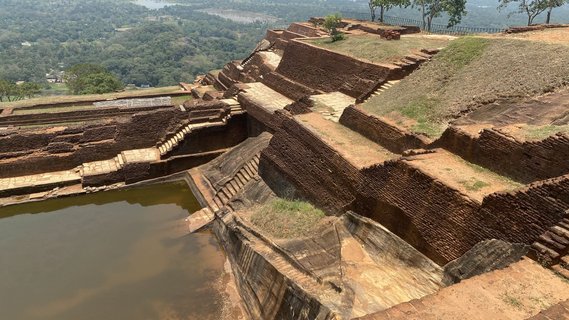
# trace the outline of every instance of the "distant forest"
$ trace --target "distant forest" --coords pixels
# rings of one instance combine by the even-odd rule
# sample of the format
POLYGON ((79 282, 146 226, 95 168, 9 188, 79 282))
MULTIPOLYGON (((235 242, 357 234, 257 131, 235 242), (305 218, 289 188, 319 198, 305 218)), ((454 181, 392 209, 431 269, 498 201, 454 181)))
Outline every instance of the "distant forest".
POLYGON ((247 55, 264 33, 266 26, 258 23, 240 24, 203 13, 195 12, 190 7, 180 6, 166 8, 162 10, 150 10, 123 0, 0 0, 0 79, 16 81, 45 82, 46 74, 53 70, 59 71, 80 63, 92 63, 104 66, 126 84, 161 86, 171 85, 181 81, 192 81, 195 75, 220 67, 227 62, 247 55))
MULTIPOLYGON (((0 0, 0 79, 13 82, 20 81, 46 83, 46 74, 59 72, 77 64, 88 63, 101 65, 114 74, 125 84, 160 86, 172 85, 182 81, 192 81, 197 74, 220 68, 228 61, 245 57, 261 38, 268 27, 284 26, 293 21, 304 20, 311 16, 321 16, 334 12, 342 12, 344 16, 356 16, 365 19, 367 12, 367 0, 177 0, 168 1, 179 4, 153 10, 126 0, 0 0), (238 14, 259 13, 275 17, 268 22, 240 23, 200 11, 205 10, 239 10, 238 14)), ((463 18, 461 25, 484 27, 504 27, 508 25, 524 24, 524 17, 519 15, 506 20, 507 12, 498 13, 498 0, 472 0, 467 3, 468 14, 463 18)), ((386 14, 419 19, 417 9, 392 9, 386 14)), ((553 21, 557 22, 569 19, 568 9, 561 8, 554 12, 553 21)), ((140 0, 149 3, 165 4, 159 0, 140 0)), ((446 23, 442 17, 434 23, 446 23)))

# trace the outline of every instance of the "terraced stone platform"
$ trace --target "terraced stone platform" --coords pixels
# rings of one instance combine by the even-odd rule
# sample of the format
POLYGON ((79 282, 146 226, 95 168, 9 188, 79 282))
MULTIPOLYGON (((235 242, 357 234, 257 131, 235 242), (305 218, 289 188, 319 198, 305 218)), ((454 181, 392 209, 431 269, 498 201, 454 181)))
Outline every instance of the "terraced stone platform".
POLYGON ((504 269, 491 272, 465 280, 458 284, 445 288, 434 294, 419 300, 414 300, 375 314, 359 318, 361 320, 394 320, 398 319, 413 320, 443 320, 460 319, 485 320, 489 319, 502 320, 526 319, 537 314, 541 311, 569 299, 569 283, 530 259, 524 259, 519 262, 515 263, 504 269))
POLYGON ((325 119, 334 121, 338 123, 344 109, 351 105, 355 104, 356 100, 353 98, 340 92, 332 92, 330 93, 310 96, 310 100, 315 104, 313 110, 323 115, 325 119))
POLYGON ((511 191, 523 185, 508 178, 466 161, 454 154, 442 149, 435 149, 434 152, 429 152, 405 158, 402 161, 420 170, 442 182, 452 188, 479 202, 487 195, 495 192, 504 191, 511 191))
POLYGON ((260 55, 266 65, 267 64, 270 68, 274 69, 273 70, 277 68, 282 58, 282 57, 277 54, 274 52, 269 51, 265 51, 263 52, 259 52, 258 54, 260 55))
POLYGON ((290 99, 281 94, 265 85, 261 83, 257 82, 258 83, 248 83, 247 88, 240 96, 261 107, 271 112, 282 109, 294 101, 290 99))
POLYGON ((64 170, 66 171, 51 172, 25 176, 6 178, 0 179, 0 196, 13 192, 24 193, 29 193, 43 191, 52 189, 52 188, 76 184, 81 182, 81 176, 76 170, 64 170))
POLYGON ((398 155, 391 152, 361 135, 338 123, 324 119, 319 113, 310 113, 302 115, 294 116, 301 124, 309 129, 327 143, 349 161, 356 167, 361 169, 372 165, 396 158, 398 155))

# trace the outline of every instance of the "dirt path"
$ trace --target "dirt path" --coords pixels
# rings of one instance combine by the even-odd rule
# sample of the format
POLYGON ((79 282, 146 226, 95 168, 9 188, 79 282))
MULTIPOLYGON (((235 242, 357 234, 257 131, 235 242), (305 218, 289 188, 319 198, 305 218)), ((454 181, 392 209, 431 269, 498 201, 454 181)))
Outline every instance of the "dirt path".
POLYGON ((546 29, 538 31, 527 32, 523 33, 512 34, 492 36, 493 37, 504 37, 518 39, 537 41, 549 43, 564 44, 569 45, 569 28, 553 28, 551 29, 546 29))

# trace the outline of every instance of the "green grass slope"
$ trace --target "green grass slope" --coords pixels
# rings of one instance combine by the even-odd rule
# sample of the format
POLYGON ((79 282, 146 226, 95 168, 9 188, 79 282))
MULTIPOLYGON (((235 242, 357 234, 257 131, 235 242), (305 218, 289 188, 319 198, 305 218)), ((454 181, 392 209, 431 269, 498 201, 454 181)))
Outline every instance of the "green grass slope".
POLYGON ((432 138, 439 137, 450 121, 483 105, 503 100, 520 100, 546 93, 569 84, 569 46, 521 40, 471 37, 465 37, 453 41, 428 63, 396 85, 382 94, 369 100, 362 105, 363 109, 373 114, 387 117, 411 131, 424 134, 432 138))

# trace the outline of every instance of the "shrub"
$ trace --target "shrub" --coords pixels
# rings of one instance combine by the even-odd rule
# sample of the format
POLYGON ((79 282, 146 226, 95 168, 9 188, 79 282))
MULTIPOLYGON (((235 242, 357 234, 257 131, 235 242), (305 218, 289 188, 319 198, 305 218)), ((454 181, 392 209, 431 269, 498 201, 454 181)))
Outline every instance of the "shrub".
POLYGON ((338 29, 341 23, 342 18, 340 14, 336 12, 336 14, 329 15, 325 17, 325 20, 323 26, 329 33, 331 37, 331 41, 333 42, 337 41, 342 40, 344 39, 344 35, 342 32, 338 31, 338 29))

